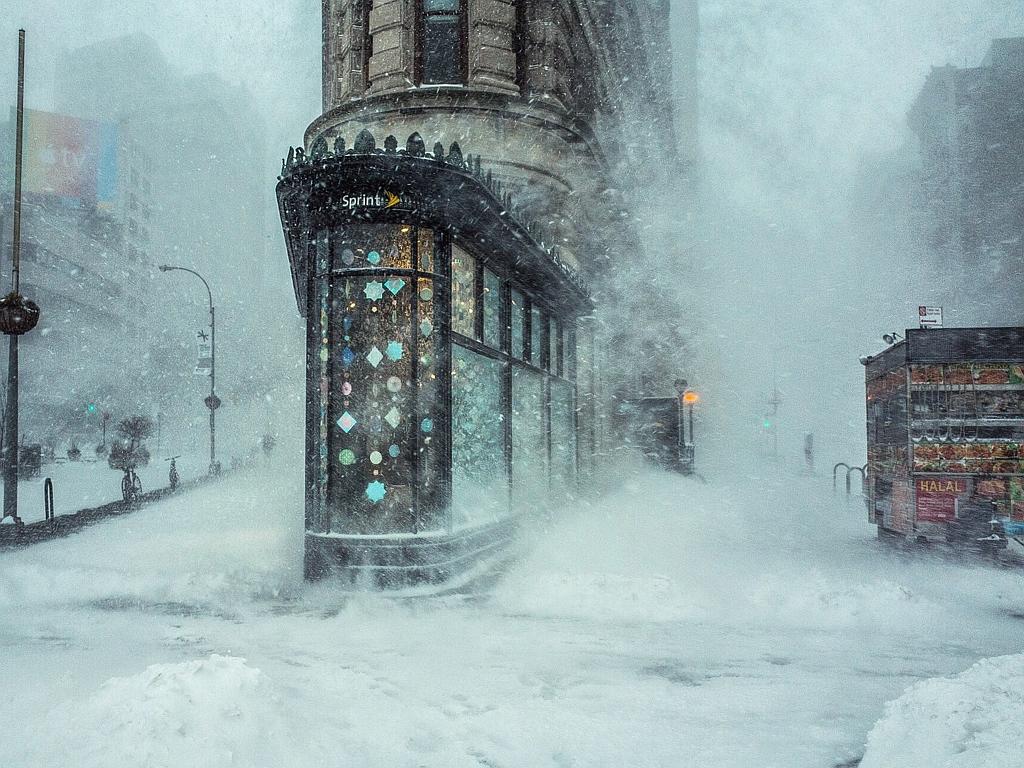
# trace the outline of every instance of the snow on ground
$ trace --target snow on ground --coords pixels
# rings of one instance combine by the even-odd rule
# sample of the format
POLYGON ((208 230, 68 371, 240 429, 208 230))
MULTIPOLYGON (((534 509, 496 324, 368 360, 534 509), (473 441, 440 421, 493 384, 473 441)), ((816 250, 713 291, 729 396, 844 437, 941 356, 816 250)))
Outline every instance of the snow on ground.
POLYGON ((868 749, 860 768, 915 768, 922 765, 931 768, 1018 768, 1024 760, 1024 654, 981 660, 965 672, 954 677, 928 680, 917 684, 896 700, 887 705, 884 718, 877 723, 868 737, 868 749))
POLYGON ((773 465, 743 476, 724 466, 707 469, 707 484, 645 470, 621 472, 609 494, 528 531, 520 560, 487 592, 408 600, 341 592, 329 584, 309 587, 301 582, 301 471, 256 470, 52 542, 0 555, 0 690, 10 692, 12 719, 0 744, 3 766, 69 765, 398 766, 667 766, 825 768, 857 758, 886 703, 920 680, 960 673, 983 657, 1021 652, 1024 608, 1021 573, 890 553, 875 541, 861 504, 834 503, 828 478, 791 476, 773 465))
MULTIPOLYGON (((62 459, 61 463, 44 464, 38 477, 21 480, 18 485, 19 516, 26 524, 44 519, 44 485, 47 478, 52 480, 54 492, 54 509, 57 516, 75 513, 83 509, 94 508, 122 498, 121 484, 124 473, 110 468, 105 461, 88 460, 71 462, 62 459)), ((145 492, 165 487, 169 484, 169 462, 155 458, 147 466, 141 467, 137 471, 145 492)), ((176 462, 182 482, 206 474, 209 460, 200 454, 179 457, 176 462)))

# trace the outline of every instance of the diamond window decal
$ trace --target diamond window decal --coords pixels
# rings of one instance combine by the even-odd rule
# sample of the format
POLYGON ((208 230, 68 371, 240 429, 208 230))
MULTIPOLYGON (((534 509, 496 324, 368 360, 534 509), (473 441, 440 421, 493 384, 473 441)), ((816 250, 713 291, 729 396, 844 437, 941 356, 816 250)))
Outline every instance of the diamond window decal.
POLYGON ((363 291, 363 292, 367 299, 374 301, 381 299, 384 293, 384 285, 379 281, 374 280, 367 283, 363 291))
POLYGON ((357 423, 357 420, 346 410, 337 421, 338 426, 347 434, 352 430, 357 423))
POLYGON ((384 356, 376 345, 374 345, 368 354, 367 359, 373 368, 377 368, 382 360, 384 356))
POLYGON ((400 278, 391 278, 384 283, 384 285, 393 295, 397 295, 399 292, 406 284, 404 280, 400 278))
POLYGON ((396 407, 392 407, 384 417, 384 418, 392 428, 396 428, 400 422, 401 418, 401 414, 396 407))
POLYGON ((386 355, 393 361, 397 361, 401 359, 403 355, 403 351, 402 344, 397 341, 390 341, 386 348, 386 355))
POLYGON ((386 492, 386 488, 383 482, 378 481, 374 481, 369 483, 365 491, 367 496, 372 502, 377 503, 384 499, 386 492))

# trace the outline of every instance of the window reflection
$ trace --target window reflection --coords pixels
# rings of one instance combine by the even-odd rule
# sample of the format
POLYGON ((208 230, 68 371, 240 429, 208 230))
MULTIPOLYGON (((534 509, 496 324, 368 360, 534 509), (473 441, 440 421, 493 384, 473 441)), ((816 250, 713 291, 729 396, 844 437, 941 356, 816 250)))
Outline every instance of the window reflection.
POLYGON ((456 345, 452 351, 452 523, 455 528, 489 522, 508 513, 508 485, 504 449, 504 419, 501 395, 505 364, 456 345))
POLYGON ((531 307, 530 318, 531 322, 530 335, 530 360, 536 367, 541 367, 542 363, 542 317, 539 308, 534 305, 531 307))
POLYGON ((484 327, 484 343, 495 349, 503 349, 500 320, 501 312, 501 285, 498 276, 488 269, 484 269, 483 297, 484 327))
POLYGON ((525 359, 525 341, 524 337, 525 327, 525 314, 526 308, 525 299, 521 291, 513 288, 510 292, 511 300, 511 316, 510 320, 511 332, 511 354, 518 359, 525 359))
POLYGON ((476 260, 459 247, 452 245, 452 293, 451 297, 452 323, 452 330, 467 337, 474 338, 476 321, 475 306, 475 288, 476 260))

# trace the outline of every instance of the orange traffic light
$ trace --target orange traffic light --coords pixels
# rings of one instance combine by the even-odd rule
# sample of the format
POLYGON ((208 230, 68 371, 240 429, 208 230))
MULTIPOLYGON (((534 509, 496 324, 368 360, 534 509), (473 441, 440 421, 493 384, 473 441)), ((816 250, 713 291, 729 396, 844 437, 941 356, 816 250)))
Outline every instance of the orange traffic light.
POLYGON ((683 394, 682 399, 683 403, 689 405, 693 405, 700 401, 700 397, 698 393, 692 390, 688 390, 683 394))

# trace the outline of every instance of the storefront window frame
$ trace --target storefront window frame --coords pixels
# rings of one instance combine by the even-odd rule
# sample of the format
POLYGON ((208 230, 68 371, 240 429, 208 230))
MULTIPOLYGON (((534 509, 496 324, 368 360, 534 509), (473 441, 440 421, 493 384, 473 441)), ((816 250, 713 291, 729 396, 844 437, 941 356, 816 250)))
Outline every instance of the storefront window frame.
MULTIPOLYGON (((452 247, 456 246, 474 259, 476 264, 475 305, 473 312, 475 320, 474 337, 469 337, 452 329, 449 336, 451 348, 458 345, 478 354, 500 361, 504 364, 504 381, 501 405, 505 432, 505 466, 511 500, 514 481, 512 446, 512 381, 515 367, 529 369, 543 377, 543 424, 548 484, 554 482, 552 464, 552 380, 567 382, 571 388, 574 413, 579 403, 577 384, 574 378, 568 378, 566 367, 559 362, 565 356, 562 334, 574 334, 577 318, 574 312, 559 311, 528 287, 519 275, 510 270, 498 259, 490 257, 472 245, 446 236, 450 272, 452 247), (501 299, 501 343, 498 349, 484 343, 484 293, 483 288, 485 269, 498 276, 501 299), (523 359, 513 356, 511 298, 513 289, 523 297, 523 359), (533 323, 540 318, 538 344, 533 344, 533 323), (553 340, 557 350, 554 360, 550 352, 553 340), (553 328, 557 336, 550 336, 553 328)), ((573 486, 578 485, 580 474, 578 451, 581 442, 576 434, 573 475, 573 486)), ((574 414, 572 428, 574 433, 578 432, 578 420, 574 414)), ((453 467, 449 463, 449 477, 453 467)))

